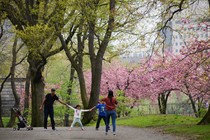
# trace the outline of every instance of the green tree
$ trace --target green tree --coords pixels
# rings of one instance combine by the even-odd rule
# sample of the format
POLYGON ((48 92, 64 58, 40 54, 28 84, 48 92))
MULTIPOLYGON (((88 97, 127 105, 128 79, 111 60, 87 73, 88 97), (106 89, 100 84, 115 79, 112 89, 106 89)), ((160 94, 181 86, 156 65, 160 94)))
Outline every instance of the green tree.
MULTIPOLYGON (((90 108, 96 105, 99 98, 100 92, 100 87, 102 68, 103 61, 105 60, 105 54, 108 53, 108 50, 114 50, 114 48, 108 49, 110 41, 113 40, 112 34, 116 34, 124 29, 130 29, 134 27, 139 18, 136 18, 135 13, 139 8, 134 8, 137 4, 135 0, 122 1, 114 0, 85 0, 82 2, 75 2, 77 13, 78 14, 75 20, 79 21, 75 24, 71 21, 70 28, 76 35, 72 34, 71 38, 67 38, 64 36, 66 32, 64 31, 59 33, 58 36, 69 60, 77 73, 79 81, 80 87, 80 92, 84 108, 90 108), (86 60, 88 59, 90 63, 92 77, 91 81, 92 81, 91 85, 90 98, 88 98, 85 82, 84 73, 83 74, 84 69, 83 64, 84 59, 86 60), (70 39, 70 45, 68 43, 70 39), (85 56, 88 55, 88 57, 85 56)), ((95 112, 86 112, 83 118, 83 123, 88 123, 92 118, 95 112)), ((58 25, 57 30, 59 31, 60 27, 58 25)))
POLYGON ((1 13, 6 13, 7 18, 11 21, 17 31, 18 34, 27 47, 28 53, 27 62, 28 60, 29 65, 31 80, 32 104, 32 126, 36 127, 37 126, 42 126, 43 122, 43 115, 39 112, 39 107, 43 99, 44 93, 44 85, 42 72, 43 72, 45 64, 47 63, 47 58, 61 51, 63 49, 52 45, 55 43, 57 36, 54 28, 54 24, 60 24, 65 25, 65 17, 68 18, 68 16, 64 15, 66 8, 68 5, 67 1, 63 0, 56 1, 36 0, 22 0, 18 1, 14 0, 0 0, 0 9, 1 13))
MULTIPOLYGON (((2 82, 1 80, 0 95, 0 127, 4 127, 4 125, 2 119, 2 106, 1 99, 2 101, 1 97, 1 93, 3 89, 4 83, 6 82, 7 78, 5 78, 2 82)), ((3 44, 4 43, 2 43, 4 39, 3 40, 4 30, 3 26, 4 20, 3 22, 2 18, 1 16, 1 21, 0 30, 1 28, 0 33, 0 43, 2 48, 3 44)), ((3 62, 5 61, 5 57, 2 56, 4 56, 3 52, 0 52, 0 61, 1 59, 0 63, 1 61, 1 66, 3 66, 3 62)), ((2 71, 4 70, 2 69, 0 69, 1 74, 2 73, 4 73, 2 71)), ((9 79, 10 74, 7 76, 9 79)))

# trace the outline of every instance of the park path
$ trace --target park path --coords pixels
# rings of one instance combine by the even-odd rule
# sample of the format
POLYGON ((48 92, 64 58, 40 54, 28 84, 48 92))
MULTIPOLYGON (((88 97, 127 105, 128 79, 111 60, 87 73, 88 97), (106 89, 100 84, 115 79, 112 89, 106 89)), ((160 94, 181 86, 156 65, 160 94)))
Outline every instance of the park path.
POLYGON ((35 129, 31 131, 27 131, 25 130, 27 129, 23 128, 18 131, 13 131, 12 128, 0 128, 0 140, 184 140, 184 138, 182 138, 166 134, 163 134, 153 129, 147 128, 137 128, 127 127, 117 126, 117 131, 116 135, 113 135, 110 131, 106 136, 104 132, 104 127, 102 126, 99 131, 97 131, 92 127, 85 127, 85 131, 81 131, 81 129, 77 127, 74 127, 70 132, 67 127, 56 127, 57 131, 54 131, 48 128, 48 130, 44 130, 43 128, 39 127, 33 128, 35 129))

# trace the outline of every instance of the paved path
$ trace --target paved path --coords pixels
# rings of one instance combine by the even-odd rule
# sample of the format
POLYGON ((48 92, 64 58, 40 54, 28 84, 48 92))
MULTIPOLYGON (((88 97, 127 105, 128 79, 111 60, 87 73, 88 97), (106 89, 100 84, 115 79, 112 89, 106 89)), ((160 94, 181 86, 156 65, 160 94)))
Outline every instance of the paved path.
POLYGON ((57 131, 53 131, 49 129, 45 131, 44 129, 40 127, 34 128, 35 129, 31 131, 27 131, 25 130, 27 129, 23 128, 18 131, 13 131, 12 128, 0 128, 0 140, 184 140, 184 139, 173 136, 166 134, 162 134, 152 129, 142 128, 137 128, 127 127, 117 126, 117 131, 116 135, 113 135, 110 131, 106 136, 104 132, 104 127, 102 126, 99 131, 97 131, 92 127, 85 127, 85 131, 81 131, 81 129, 77 127, 74 127, 70 132, 67 127, 57 127, 57 131))

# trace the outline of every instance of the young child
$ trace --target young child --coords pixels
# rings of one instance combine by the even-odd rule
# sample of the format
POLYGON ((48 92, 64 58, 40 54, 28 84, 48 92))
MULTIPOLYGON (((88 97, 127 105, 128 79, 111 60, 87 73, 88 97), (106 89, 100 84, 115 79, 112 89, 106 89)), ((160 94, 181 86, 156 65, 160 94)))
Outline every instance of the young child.
POLYGON ((102 102, 99 102, 97 106, 96 106, 91 109, 96 108, 98 109, 98 117, 96 125, 96 130, 100 129, 99 128, 101 119, 103 119, 106 126, 106 105, 104 101, 100 101, 102 102))
POLYGON ((87 112, 93 110, 91 109, 84 110, 80 108, 82 107, 80 105, 76 105, 76 107, 75 108, 67 104, 66 103, 67 107, 68 107, 74 110, 74 117, 73 121, 69 130, 73 130, 72 129, 77 121, 80 125, 82 130, 84 130, 83 124, 82 123, 80 119, 81 117, 81 113, 83 112, 87 112))

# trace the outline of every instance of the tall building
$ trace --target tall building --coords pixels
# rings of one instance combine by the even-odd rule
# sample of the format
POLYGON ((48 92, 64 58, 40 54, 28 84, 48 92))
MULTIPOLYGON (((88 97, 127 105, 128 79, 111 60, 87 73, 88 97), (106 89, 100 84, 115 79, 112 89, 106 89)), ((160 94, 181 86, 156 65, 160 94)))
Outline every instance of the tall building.
MULTIPOLYGON (((177 13, 173 16, 172 20, 168 21, 167 26, 168 28, 163 29, 162 33, 161 31, 162 38, 154 43, 154 39, 151 37, 145 36, 145 43, 143 43, 147 45, 141 45, 142 41, 134 47, 132 47, 133 52, 132 50, 130 54, 125 54, 121 57, 123 61, 124 60, 131 62, 138 62, 142 59, 150 55, 153 50, 151 48, 159 49, 160 52, 162 52, 162 46, 163 48, 162 40, 164 40, 164 49, 171 52, 175 54, 180 54, 180 51, 183 47, 188 45, 191 41, 198 40, 205 40, 209 39, 210 35, 210 29, 208 29, 210 26, 210 22, 208 22, 208 13, 209 8, 208 1, 206 0, 202 0, 192 1, 190 0, 188 7, 187 5, 183 5, 183 9, 182 11, 177 13)), ((165 23, 161 20, 165 20, 165 21, 169 19, 169 17, 161 17, 164 10, 166 10, 169 6, 164 5, 164 7, 162 4, 163 8, 158 9, 157 11, 153 11, 154 13, 159 12, 159 14, 155 19, 157 20, 151 19, 153 20, 147 20, 144 22, 141 21, 139 29, 141 29, 141 32, 152 32, 146 27, 147 25, 150 29, 151 28, 155 27, 157 31, 158 22, 162 22, 165 23), (144 25, 141 27, 142 23, 144 25)), ((171 9, 170 17, 172 13, 178 9, 171 9)), ((152 19, 155 16, 151 16, 152 19)), ((161 3, 160 6, 161 7, 161 3)))
POLYGON ((172 27, 173 31, 172 32, 172 36, 171 40, 172 44, 171 49, 172 53, 177 54, 179 54, 181 49, 185 46, 189 45, 190 42, 195 40, 199 40, 199 41, 203 40, 205 41, 209 39, 210 35, 210 30, 208 29, 210 24, 207 19, 208 17, 207 15, 209 7, 208 5, 208 1, 206 0, 196 1, 192 6, 191 4, 189 8, 185 9, 178 14, 172 21, 172 27))

